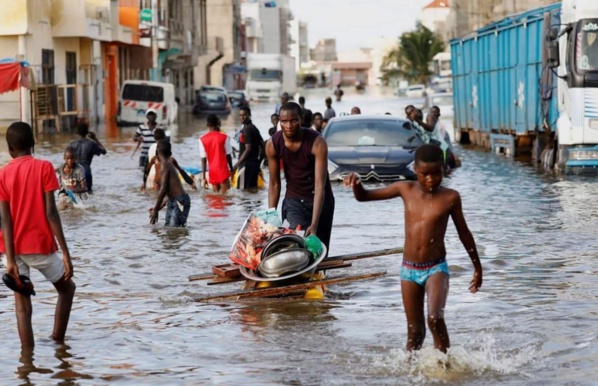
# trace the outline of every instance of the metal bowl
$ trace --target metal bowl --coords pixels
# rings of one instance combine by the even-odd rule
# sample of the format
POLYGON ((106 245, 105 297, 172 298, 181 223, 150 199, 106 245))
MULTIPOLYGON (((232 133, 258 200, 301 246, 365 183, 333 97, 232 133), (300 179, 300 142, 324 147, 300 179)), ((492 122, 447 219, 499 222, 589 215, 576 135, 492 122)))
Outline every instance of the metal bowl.
POLYGON ((300 236, 293 234, 286 234, 278 237, 270 241, 264 248, 262 252, 262 259, 263 259, 279 251, 287 249, 296 248, 307 248, 307 244, 304 238, 300 236))
POLYGON ((257 267, 257 271, 265 277, 270 278, 274 278, 302 270, 309 265, 311 258, 311 252, 303 248, 292 248, 288 249, 284 249, 269 255, 263 259, 257 267))
POLYGON ((278 277, 274 277, 270 278, 264 277, 258 272, 256 270, 252 270, 244 266, 240 266, 240 271, 243 276, 247 279, 259 282, 274 282, 285 281, 291 279, 300 279, 306 281, 310 279, 316 271, 317 267, 322 261, 325 258, 327 251, 326 245, 322 244, 322 249, 320 253, 311 264, 299 271, 295 272, 288 273, 278 277))

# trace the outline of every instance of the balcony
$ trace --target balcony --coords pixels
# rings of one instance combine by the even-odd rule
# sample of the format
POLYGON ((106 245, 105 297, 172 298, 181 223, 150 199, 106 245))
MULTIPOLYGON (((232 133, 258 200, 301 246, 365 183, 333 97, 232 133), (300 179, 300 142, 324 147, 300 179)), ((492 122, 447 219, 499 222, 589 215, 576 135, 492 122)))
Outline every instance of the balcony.
POLYGON ((112 16, 110 0, 97 0, 93 1, 79 0, 53 0, 51 7, 52 31, 53 37, 84 37, 95 40, 111 41, 114 29, 111 22, 112 16))

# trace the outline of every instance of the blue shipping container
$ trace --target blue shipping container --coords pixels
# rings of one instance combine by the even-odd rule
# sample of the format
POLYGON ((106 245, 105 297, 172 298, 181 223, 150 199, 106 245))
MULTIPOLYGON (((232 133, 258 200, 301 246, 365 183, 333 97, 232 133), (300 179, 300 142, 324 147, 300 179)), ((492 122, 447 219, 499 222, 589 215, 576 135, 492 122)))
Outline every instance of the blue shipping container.
POLYGON ((551 26, 559 26, 561 8, 559 3, 509 17, 480 29, 469 35, 451 41, 451 59, 455 115, 455 129, 465 134, 471 130, 490 135, 505 134, 510 137, 534 134, 536 130, 543 131, 544 116, 548 117, 546 122, 553 128, 557 120, 556 87, 556 78, 551 72, 549 76, 553 78, 554 97, 543 105, 540 93, 540 79, 543 71, 551 71, 548 67, 542 68, 542 52, 544 39, 551 26), (545 26, 546 14, 550 14, 550 26, 545 26), (542 115, 543 109, 548 109, 548 115, 542 115))

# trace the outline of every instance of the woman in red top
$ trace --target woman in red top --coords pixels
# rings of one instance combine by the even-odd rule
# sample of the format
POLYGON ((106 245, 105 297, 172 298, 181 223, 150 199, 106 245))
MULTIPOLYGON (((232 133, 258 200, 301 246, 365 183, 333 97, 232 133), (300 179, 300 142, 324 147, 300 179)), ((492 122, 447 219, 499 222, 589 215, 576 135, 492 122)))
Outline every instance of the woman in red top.
POLYGON ((199 142, 200 156, 202 160, 202 179, 204 188, 208 189, 208 181, 212 186, 214 192, 221 193, 225 193, 230 187, 230 179, 232 167, 232 145, 228 136, 220 131, 220 120, 216 115, 210 114, 207 118, 208 133, 201 136, 199 142), (209 170, 208 179, 206 176, 207 165, 209 165, 209 170))

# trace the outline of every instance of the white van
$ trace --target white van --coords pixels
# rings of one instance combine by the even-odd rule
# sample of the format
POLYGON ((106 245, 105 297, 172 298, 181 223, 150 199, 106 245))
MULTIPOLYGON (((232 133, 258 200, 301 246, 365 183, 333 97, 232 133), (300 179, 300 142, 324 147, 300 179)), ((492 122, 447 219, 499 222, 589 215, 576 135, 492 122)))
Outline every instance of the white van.
POLYGON ((146 119, 145 117, 146 111, 151 108, 157 112, 157 124, 168 125, 177 121, 178 105, 175 99, 174 84, 160 82, 133 80, 128 80, 124 82, 120 95, 118 111, 118 124, 136 124, 145 123, 146 119))

